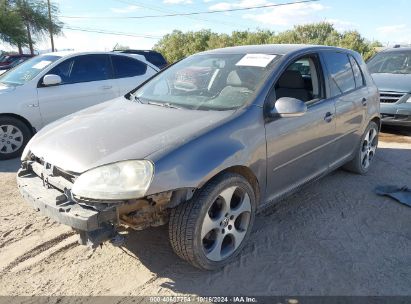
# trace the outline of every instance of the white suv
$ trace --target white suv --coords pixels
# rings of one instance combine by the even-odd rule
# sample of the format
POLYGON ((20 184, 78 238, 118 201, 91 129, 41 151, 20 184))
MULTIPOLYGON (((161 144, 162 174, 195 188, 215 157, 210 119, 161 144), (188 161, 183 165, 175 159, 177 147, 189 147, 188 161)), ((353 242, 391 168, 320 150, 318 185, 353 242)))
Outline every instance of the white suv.
POLYGON ((44 126, 57 119, 82 109, 123 95, 130 91, 150 77, 158 72, 159 68, 146 61, 143 56, 108 52, 91 53, 67 52, 57 52, 37 56, 31 59, 0 76, 0 160, 17 157, 21 153, 29 139, 44 126))

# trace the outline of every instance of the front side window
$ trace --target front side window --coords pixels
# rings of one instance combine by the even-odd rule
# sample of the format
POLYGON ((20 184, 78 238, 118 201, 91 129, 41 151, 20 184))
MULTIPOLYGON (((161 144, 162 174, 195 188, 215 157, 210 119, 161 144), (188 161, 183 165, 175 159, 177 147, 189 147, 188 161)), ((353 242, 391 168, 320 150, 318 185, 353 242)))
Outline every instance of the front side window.
POLYGON ((71 84, 85 82, 106 80, 111 78, 111 70, 110 63, 108 55, 98 54, 100 55, 83 55, 71 58, 68 59, 58 65, 48 72, 48 74, 54 74, 60 76, 62 80, 62 84, 71 84))
POLYGON ((275 86, 275 90, 276 98, 278 99, 282 97, 290 97, 298 99, 305 102, 321 99, 323 98, 322 89, 322 82, 321 71, 319 68, 319 63, 316 55, 311 55, 299 59, 288 66, 288 67, 279 78, 275 86))
POLYGON ((273 67, 281 56, 268 54, 198 54, 183 60, 161 73, 133 94, 143 103, 154 103, 198 110, 229 110, 239 108, 254 98, 255 94, 266 80, 273 67))
POLYGON ((403 74, 411 74, 411 51, 395 51, 391 52, 385 52, 379 53, 369 60, 367 63, 370 73, 380 73, 403 74))
POLYGON ((111 55, 113 65, 114 73, 114 77, 117 78, 133 77, 143 75, 146 73, 147 69, 147 65, 140 61, 139 60, 127 57, 128 56, 113 55, 112 57, 111 55))
POLYGON ((51 55, 40 55, 26 61, 0 77, 0 83, 3 83, 13 85, 22 85, 36 77, 36 76, 50 65, 57 60, 62 57, 51 55))
POLYGON ((354 89, 355 89, 355 83, 353 71, 347 54, 336 52, 326 52, 324 55, 325 62, 327 66, 330 76, 330 80, 331 92, 332 96, 337 96, 345 93, 354 89))

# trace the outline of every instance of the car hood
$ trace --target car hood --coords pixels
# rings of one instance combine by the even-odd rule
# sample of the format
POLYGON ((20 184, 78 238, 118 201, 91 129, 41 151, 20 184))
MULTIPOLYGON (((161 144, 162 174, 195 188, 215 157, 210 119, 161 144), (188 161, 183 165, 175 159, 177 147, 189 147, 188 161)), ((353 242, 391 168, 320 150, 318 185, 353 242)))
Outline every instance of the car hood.
MULTIPOLYGON (((5 84, 0 83, 0 95, 3 94, 11 92, 15 90, 17 88, 14 86, 9 86, 5 84)), ((0 70, 0 75, 2 74, 0 70)))
POLYGON ((178 145, 196 136, 203 130, 231 115, 234 111, 200 111, 169 108, 132 102, 122 97, 111 101, 106 102, 71 115, 49 125, 42 129, 30 142, 27 148, 37 157, 64 170, 77 173, 81 173, 95 167, 123 160, 134 159, 143 159, 155 152, 173 145, 178 145))
POLYGON ((411 74, 402 74, 380 73, 373 73, 372 76, 379 90, 382 91, 402 92, 406 93, 411 92, 411 74))

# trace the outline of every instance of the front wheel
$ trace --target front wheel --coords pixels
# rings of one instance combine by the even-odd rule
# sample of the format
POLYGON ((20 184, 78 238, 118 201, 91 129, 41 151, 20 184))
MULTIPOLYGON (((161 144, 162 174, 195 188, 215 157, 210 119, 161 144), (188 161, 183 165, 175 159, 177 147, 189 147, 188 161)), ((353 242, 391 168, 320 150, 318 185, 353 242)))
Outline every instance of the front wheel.
POLYGON ((241 250, 249 237, 254 220, 256 206, 255 195, 252 187, 245 178, 237 174, 225 173, 209 183, 195 195, 191 200, 180 205, 171 211, 169 226, 169 237, 173 250, 182 258, 198 268, 209 270, 220 268, 231 262, 241 250))
POLYGON ((31 137, 31 133, 29 129, 26 124, 19 120, 13 117, 0 117, 0 160, 11 159, 20 156, 25 146, 28 142, 31 137))
POLYGON ((352 172, 360 174, 365 174, 368 172, 371 165, 375 157, 376 152, 378 144, 378 139, 379 127, 374 121, 370 122, 363 135, 359 146, 357 149, 354 159, 345 165, 344 168, 352 172))

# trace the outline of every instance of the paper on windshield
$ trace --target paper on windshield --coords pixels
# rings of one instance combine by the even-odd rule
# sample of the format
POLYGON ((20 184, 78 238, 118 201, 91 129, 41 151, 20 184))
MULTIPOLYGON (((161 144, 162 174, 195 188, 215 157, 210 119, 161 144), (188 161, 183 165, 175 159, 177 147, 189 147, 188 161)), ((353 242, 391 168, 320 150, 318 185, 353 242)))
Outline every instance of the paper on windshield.
POLYGON ((247 66, 262 67, 266 67, 276 56, 277 55, 261 54, 247 54, 235 65, 240 66, 247 66))
POLYGON ((42 69, 47 66, 51 63, 51 61, 43 60, 39 62, 32 67, 32 68, 37 69, 42 69))

